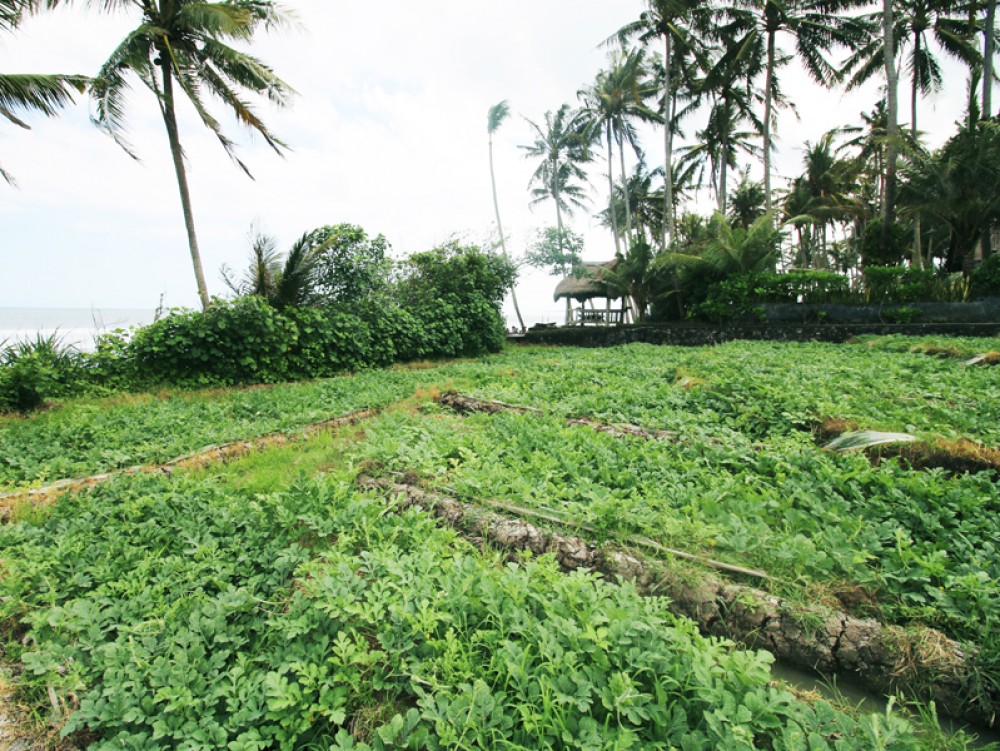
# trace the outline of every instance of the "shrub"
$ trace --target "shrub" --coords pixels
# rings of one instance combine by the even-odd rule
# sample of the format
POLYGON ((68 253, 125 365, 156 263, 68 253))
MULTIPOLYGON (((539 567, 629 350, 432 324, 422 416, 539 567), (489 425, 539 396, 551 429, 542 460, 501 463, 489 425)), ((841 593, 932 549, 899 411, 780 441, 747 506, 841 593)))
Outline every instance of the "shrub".
POLYGON ((864 271, 863 278, 866 298, 870 303, 884 304, 907 303, 939 299, 944 296, 944 289, 939 279, 933 270, 924 270, 898 266, 868 266, 864 271))
POLYGON ((370 239, 363 228, 348 223, 318 228, 307 234, 303 240, 310 254, 315 254, 315 281, 309 302, 323 306, 354 303, 384 289, 388 282, 390 262, 386 255, 390 249, 389 243, 382 234, 370 239))
POLYGON ((306 378, 327 377, 349 370, 357 369, 371 363, 373 359, 372 343, 368 325, 358 316, 336 309, 290 308, 285 311, 286 318, 293 324, 295 332, 294 340, 287 352, 287 376, 294 378, 306 378))
POLYGON ((401 305, 411 312, 424 331, 427 356, 474 356, 500 350, 505 342, 505 329, 499 308, 504 296, 516 278, 516 269, 507 257, 486 254, 474 246, 463 246, 455 240, 438 248, 411 256, 403 270, 403 276, 395 291, 401 305))
POLYGON ((839 274, 827 271, 796 270, 785 273, 765 272, 745 274, 728 278, 711 285, 704 301, 692 307, 689 316, 717 323, 723 323, 738 317, 748 315, 760 317, 760 305, 764 303, 825 303, 846 301, 852 297, 849 278, 839 274))
POLYGON ((975 297, 985 297, 1000 296, 1000 255, 993 254, 979 265, 971 275, 972 292, 975 297))
POLYGON ((905 228, 896 222, 890 225, 887 235, 883 237, 883 223, 881 219, 874 219, 867 224, 861 238, 861 249, 862 263, 863 267, 882 266, 895 266, 901 263, 903 259, 909 255, 910 247, 910 238, 905 228))
POLYGON ((56 334, 44 336, 38 334, 34 340, 21 340, 0 349, 0 412, 25 412, 39 408, 49 399, 68 395, 85 387, 88 377, 81 354, 73 348, 64 345, 56 334))
POLYGON ((278 381, 288 373, 288 359, 285 354, 296 345, 297 331, 293 322, 279 313, 259 297, 246 297, 230 302, 218 300, 205 312, 184 311, 175 313, 137 331, 128 348, 140 382, 165 382, 187 385, 218 383, 229 384, 278 381))

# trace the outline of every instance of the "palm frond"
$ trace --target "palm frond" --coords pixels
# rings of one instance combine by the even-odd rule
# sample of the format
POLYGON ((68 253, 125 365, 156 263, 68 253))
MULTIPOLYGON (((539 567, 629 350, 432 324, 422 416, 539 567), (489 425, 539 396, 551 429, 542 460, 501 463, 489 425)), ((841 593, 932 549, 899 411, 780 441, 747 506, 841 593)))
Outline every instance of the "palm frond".
POLYGON ((917 440, 915 436, 904 433, 873 431, 846 432, 824 446, 824 450, 842 453, 854 450, 861 450, 880 445, 899 443, 913 442, 917 440))
POLYGON ((507 100, 503 100, 490 108, 488 112, 488 133, 492 135, 509 116, 509 105, 507 100))
POLYGON ((55 115, 58 110, 73 101, 73 91, 83 92, 89 80, 85 76, 68 75, 7 74, 0 76, 0 114, 15 124, 27 128, 27 125, 13 114, 18 111, 35 111, 47 116, 55 115))

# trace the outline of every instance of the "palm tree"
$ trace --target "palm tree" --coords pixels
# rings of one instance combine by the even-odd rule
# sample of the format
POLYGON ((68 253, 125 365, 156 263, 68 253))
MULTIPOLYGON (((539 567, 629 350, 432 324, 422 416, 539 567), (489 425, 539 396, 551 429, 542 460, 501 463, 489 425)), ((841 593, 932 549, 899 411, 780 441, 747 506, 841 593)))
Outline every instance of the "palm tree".
POLYGON ((829 250, 828 239, 828 228, 856 217, 860 212, 860 202, 854 192, 860 167, 856 160, 841 158, 833 143, 842 131, 835 129, 825 133, 815 144, 805 142, 804 173, 795 179, 786 198, 784 209, 788 217, 788 223, 795 225, 800 231, 800 243, 803 257, 816 267, 826 267, 829 250), (819 248, 807 247, 803 241, 814 237, 812 232, 803 237, 801 229, 807 223, 818 230, 819 248))
MULTIPOLYGON (((690 32, 691 22, 704 14, 707 9, 706 5, 696 0, 648 0, 648 10, 642 13, 637 21, 628 24, 620 29, 617 36, 623 44, 635 38, 643 46, 650 46, 654 40, 662 39, 663 47, 661 119, 664 125, 664 170, 668 175, 672 170, 674 137, 676 132, 677 69, 684 67, 683 58, 699 55, 697 37, 690 32)), ((665 221, 663 225, 662 247, 667 249, 674 234, 674 202, 672 192, 674 179, 666 179, 663 199, 665 221)))
MULTIPOLYGON (((646 106, 645 101, 655 95, 655 87, 646 79, 642 50, 625 53, 612 53, 609 68, 598 73, 595 83, 590 87, 577 93, 584 105, 581 116, 584 127, 596 134, 605 131, 607 146, 609 196, 614 193, 613 165, 614 144, 618 147, 622 185, 624 189, 626 234, 626 250, 632 238, 632 212, 628 188, 624 154, 626 141, 638 155, 639 149, 635 129, 630 121, 636 119, 650 122, 658 119, 658 115, 646 106)), ((612 213, 612 227, 617 255, 621 255, 620 234, 616 213, 612 213)))
POLYGON ((586 174, 580 165, 589 161, 591 157, 588 146, 592 138, 577 114, 571 110, 568 104, 563 104, 557 111, 545 113, 543 127, 532 121, 527 121, 535 133, 534 143, 519 146, 526 151, 526 157, 541 158, 540 162, 531 179, 532 206, 550 198, 555 204, 558 234, 561 239, 565 231, 562 214, 572 215, 574 207, 583 207, 586 199, 585 191, 580 184, 586 181, 586 174))
POLYGON ((315 273, 318 261, 324 249, 324 245, 315 246, 310 241, 310 233, 306 233, 295 242, 283 261, 274 238, 251 228, 250 239, 251 243, 250 264, 240 280, 234 279, 231 269, 224 265, 221 270, 223 280, 233 293, 240 297, 252 295, 262 297, 272 306, 279 309, 307 304, 315 286, 315 273))
MULTIPOLYGON (((488 133, 490 174, 494 207, 502 252, 506 258, 510 258, 506 246, 506 239, 503 231, 499 209, 495 180, 493 154, 493 135, 509 115, 509 108, 507 100, 503 100, 489 109, 488 114, 488 133)), ((511 290, 512 301, 521 331, 525 330, 524 322, 519 307, 513 284, 511 290)))
POLYGON ((761 69, 763 48, 759 36, 744 33, 747 25, 747 15, 730 6, 718 8, 720 22, 703 30, 713 40, 722 44, 716 57, 697 86, 697 96, 711 98, 712 102, 706 127, 697 134, 698 144, 688 148, 683 161, 700 161, 709 165, 712 184, 716 192, 719 213, 724 215, 727 210, 728 168, 737 166, 736 151, 741 150, 754 155, 760 151, 749 140, 763 131, 763 125, 755 113, 755 104, 761 100, 761 93, 752 86, 761 69), (746 122, 754 129, 750 131, 739 130, 746 122))
POLYGON ((835 71, 827 56, 837 46, 852 48, 865 41, 870 34, 869 26, 861 20, 841 13, 845 9, 857 3, 852 0, 800 0, 794 3, 783 0, 735 0, 735 5, 730 13, 736 22, 735 27, 745 26, 745 36, 733 45, 736 49, 751 49, 761 36, 766 40, 766 57, 762 127, 764 186, 767 211, 772 207, 772 146, 771 129, 774 122, 773 106, 781 101, 777 73, 778 67, 791 60, 790 56, 778 53, 777 38, 781 32, 794 37, 795 49, 806 70, 817 83, 825 84, 833 78, 835 71))
POLYGON ((753 140, 762 127, 755 114, 753 105, 757 95, 747 86, 747 77, 740 77, 739 70, 744 67, 738 60, 722 58, 701 83, 701 93, 713 98, 706 127, 696 133, 697 143, 686 148, 680 162, 685 168, 700 163, 703 175, 707 167, 711 185, 716 195, 719 213, 725 214, 727 210, 728 169, 737 166, 737 151, 755 155, 760 152, 753 140), (752 131, 741 128, 746 123, 750 123, 752 131))
MULTIPOLYGON (((58 110, 72 102, 74 90, 83 93, 89 80, 85 76, 56 74, 47 75, 31 74, 0 74, 0 116, 19 127, 30 129, 29 125, 17 115, 27 112, 38 112, 46 116, 54 116, 58 110)), ((23 18, 26 4, 20 0, 0 0, 0 31, 13 31, 23 18)), ((15 181, 12 175, 0 168, 0 175, 9 185, 14 185, 15 181)))
POLYGON ((658 255, 651 265, 653 269, 680 267, 702 268, 723 276, 769 271, 773 271, 778 260, 782 231, 775 223, 775 211, 770 211, 760 216, 746 228, 735 226, 721 213, 713 214, 704 237, 686 253, 671 253, 658 255))
POLYGON ((971 42, 968 21, 955 18, 959 4, 953 0, 883 0, 881 10, 866 17, 868 24, 880 26, 881 33, 872 36, 869 42, 860 46, 845 62, 840 74, 841 78, 848 78, 847 88, 852 89, 877 76, 885 77, 886 89, 884 171, 882 213, 886 233, 895 216, 896 165, 900 150, 898 118, 898 73, 896 60, 908 46, 906 66, 911 78, 911 136, 917 135, 918 96, 940 89, 942 82, 940 64, 931 51, 929 34, 944 52, 976 68, 980 59, 971 42))
MULTIPOLYGON (((272 0, 224 0, 215 3, 202 0, 87 0, 107 10, 135 8, 140 12, 140 22, 121 42, 100 69, 90 88, 96 107, 95 122, 132 156, 137 158, 124 138, 124 108, 130 72, 155 94, 166 129, 178 185, 191 257, 202 307, 208 308, 209 301, 196 234, 183 153, 176 118, 176 87, 192 103, 204 125, 214 133, 229 156, 250 177, 249 169, 235 156, 235 144, 223 133, 221 125, 205 106, 206 92, 217 98, 243 124, 260 135, 279 155, 286 146, 272 134, 246 101, 241 98, 241 90, 263 95, 277 105, 286 105, 294 91, 263 62, 226 44, 227 41, 249 41, 260 26, 268 28, 285 23, 286 17, 272 0)), ((65 0, 46 0, 51 7, 65 0)))
POLYGON ((983 80, 982 107, 983 117, 993 117, 992 102, 992 91, 994 80, 994 60, 996 37, 996 0, 986 0, 986 17, 984 23, 983 80))

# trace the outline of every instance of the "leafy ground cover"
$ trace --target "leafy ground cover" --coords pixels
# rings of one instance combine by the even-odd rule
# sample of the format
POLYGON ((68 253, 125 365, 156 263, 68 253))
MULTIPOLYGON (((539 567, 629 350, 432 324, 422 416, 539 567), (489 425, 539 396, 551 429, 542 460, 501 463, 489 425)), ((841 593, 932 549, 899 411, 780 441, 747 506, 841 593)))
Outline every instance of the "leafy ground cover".
MULTIPOLYGON (((485 385, 474 393, 479 396, 540 407, 559 414, 588 415, 613 422, 633 422, 650 427, 673 429, 695 421, 704 426, 722 425, 757 439, 809 429, 826 418, 853 421, 865 428, 916 433, 922 437, 975 438, 993 446, 1000 445, 1000 377, 992 367, 965 367, 957 360, 869 347, 864 344, 786 343, 736 341, 713 347, 679 348, 638 345, 606 349, 540 349, 518 351, 507 358, 514 376, 485 385)), ((982 352, 1000 347, 998 340, 982 340, 982 352)), ((895 337, 901 348, 907 340, 895 337)))
POLYGON ((419 371, 387 370, 363 372, 353 376, 311 382, 252 388, 195 392, 168 392, 164 397, 149 394, 100 400, 81 400, 28 419, 7 418, 0 421, 0 490, 61 478, 87 475, 133 465, 162 462, 209 445, 258 436, 270 432, 292 429, 367 407, 382 407, 410 395, 421 377, 419 371))
POLYGON ((940 748, 919 738, 893 713, 852 718, 821 703, 804 703, 769 682, 767 658, 701 639, 660 600, 646 600, 583 575, 565 576, 546 560, 511 565, 476 550, 414 511, 400 518, 350 484, 358 470, 414 473, 428 485, 473 499, 502 498, 617 540, 637 534, 698 554, 767 570, 782 580, 781 594, 832 601, 903 625, 930 624, 977 645, 984 682, 1000 676, 998 489, 991 475, 911 470, 892 460, 873 467, 862 455, 834 455, 818 448, 810 430, 825 419, 997 445, 998 371, 911 351, 904 339, 874 346, 737 343, 702 349, 632 346, 608 350, 518 349, 484 360, 250 390, 179 393, 68 404, 34 418, 0 422, 0 469, 6 487, 164 459, 210 444, 296 427, 366 406, 396 406, 359 427, 266 451, 209 471, 119 479, 41 510, 21 507, 13 523, 0 527, 0 614, 8 658, 24 663, 18 695, 44 717, 56 696, 56 722, 92 748, 444 748, 940 748), (449 388, 540 408, 537 414, 460 417, 430 402, 430 395, 449 388), (675 431, 673 442, 618 438, 564 422, 572 414, 675 431))
POLYGON ((641 598, 629 587, 610 586, 587 574, 563 575, 549 559, 506 565, 495 555, 483 555, 418 512, 387 516, 384 504, 352 491, 349 474, 341 473, 251 497, 210 477, 127 477, 58 504, 49 515, 0 529, 5 571, 1 612, 7 624, 18 623, 32 638, 13 642, 25 669, 21 689, 44 706, 51 690, 65 715, 62 733, 75 733, 93 749, 507 748, 632 748, 921 749, 909 724, 892 713, 852 717, 821 702, 805 702, 769 682, 769 658, 699 637, 690 624, 672 617, 664 600, 641 598))
POLYGON ((389 472, 414 472, 431 485, 474 499, 506 499, 622 542, 639 534, 669 547, 765 571, 787 583, 776 587, 781 594, 812 598, 824 596, 833 603, 895 623, 924 623, 978 644, 988 644, 1000 621, 1000 559, 995 520, 1000 508, 1000 490, 987 472, 948 477, 941 471, 916 473, 891 462, 875 468, 862 456, 820 453, 805 434, 770 440, 765 450, 737 432, 690 426, 671 441, 618 438, 545 415, 501 414, 463 418, 445 414, 434 420, 404 415, 388 416, 368 426, 365 443, 357 445, 358 456, 389 472))

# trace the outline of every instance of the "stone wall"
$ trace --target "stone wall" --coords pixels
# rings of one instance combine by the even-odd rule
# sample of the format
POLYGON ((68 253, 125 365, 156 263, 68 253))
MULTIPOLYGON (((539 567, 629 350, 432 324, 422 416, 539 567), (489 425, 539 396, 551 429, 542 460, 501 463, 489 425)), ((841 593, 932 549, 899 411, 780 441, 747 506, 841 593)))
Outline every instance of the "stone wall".
POLYGON ((714 326, 695 324, 656 324, 613 327, 565 327, 530 331, 524 336, 511 340, 528 344, 569 345, 587 347, 606 347, 638 342, 686 346, 711 345, 733 340, 809 341, 843 342, 857 336, 901 334, 911 336, 943 335, 973 337, 989 337, 1000 336, 1000 319, 990 323, 822 323, 807 324, 747 323, 714 326))

